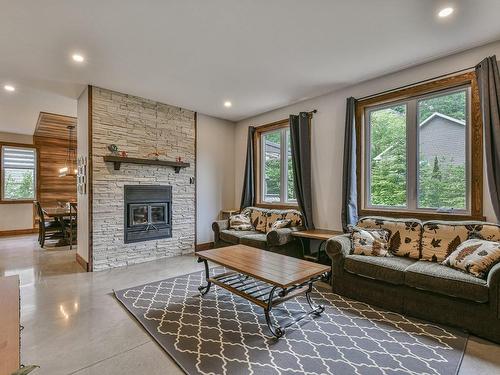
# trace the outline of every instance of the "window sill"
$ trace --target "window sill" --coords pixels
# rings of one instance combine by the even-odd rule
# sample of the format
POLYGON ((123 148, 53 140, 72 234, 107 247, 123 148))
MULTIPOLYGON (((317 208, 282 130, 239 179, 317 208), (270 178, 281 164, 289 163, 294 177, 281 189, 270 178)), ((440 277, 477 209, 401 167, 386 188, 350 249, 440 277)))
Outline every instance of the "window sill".
POLYGON ((0 204, 25 204, 29 203, 34 204, 32 203, 36 200, 34 199, 29 199, 27 200, 0 200, 0 204))
POLYGON ((485 217, 481 215, 462 214, 444 213, 424 212, 410 211, 402 211, 383 209, 363 209, 358 211, 360 217, 367 216, 382 216, 398 218, 414 218, 422 220, 439 220, 458 221, 462 220, 467 221, 486 221, 485 217))
POLYGON ((297 204, 293 204, 275 203, 258 203, 254 205, 256 206, 255 207, 270 209, 297 209, 299 208, 297 204))

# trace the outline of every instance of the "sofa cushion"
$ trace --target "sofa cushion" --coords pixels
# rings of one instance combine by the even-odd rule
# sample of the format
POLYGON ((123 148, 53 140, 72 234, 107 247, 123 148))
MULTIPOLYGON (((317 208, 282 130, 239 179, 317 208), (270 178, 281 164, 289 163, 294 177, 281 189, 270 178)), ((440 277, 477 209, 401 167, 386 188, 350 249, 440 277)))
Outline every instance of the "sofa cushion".
POLYGON ((457 297, 477 302, 488 302, 489 291, 485 281, 473 276, 440 264, 421 260, 408 267, 405 274, 405 284, 408 286, 453 297, 457 297))
POLYGON ((465 241, 459 245, 455 251, 443 261, 443 265, 454 268, 484 279, 488 274, 489 271, 495 264, 500 263, 500 242, 496 242, 478 239, 471 239, 465 241))
POLYGON ((465 222, 433 221, 424 222, 423 228, 422 243, 422 259, 435 262, 443 262, 461 243, 465 241, 471 236, 482 238, 491 241, 500 241, 500 226, 495 224, 469 221, 465 222))
POLYGON ((222 230, 220 233, 220 239, 226 242, 236 244, 240 243, 240 239, 245 236, 256 234, 260 234, 259 233, 258 231, 243 231, 227 229, 226 230, 222 230))
POLYGON ((352 226, 350 227, 352 248, 350 254, 373 256, 380 256, 384 257, 388 255, 388 240, 390 236, 390 232, 384 229, 369 229, 352 226))
POLYGON ((244 214, 236 214, 238 215, 234 215, 230 216, 229 221, 229 225, 231 229, 243 231, 247 231, 254 230, 250 220, 250 217, 244 214))
POLYGON ((266 233, 267 217, 267 212, 268 210, 252 207, 250 211, 250 216, 251 222, 253 226, 257 231, 266 233))
POLYGON ((389 245, 389 249, 395 256, 406 257, 416 259, 420 259, 420 247, 422 227, 421 221, 414 219, 398 219, 372 216, 360 219, 357 226, 370 229, 385 229, 390 231, 389 245))
POLYGON ((375 257, 359 255, 349 255, 345 257, 344 265, 344 269, 349 272, 362 276, 398 285, 404 285, 405 270, 417 261, 409 258, 397 257, 393 256, 387 257, 375 257))
POLYGON ((243 236, 240 240, 240 244, 258 248, 262 249, 266 249, 267 245, 267 238, 266 234, 260 233, 256 233, 258 234, 254 234, 243 236))

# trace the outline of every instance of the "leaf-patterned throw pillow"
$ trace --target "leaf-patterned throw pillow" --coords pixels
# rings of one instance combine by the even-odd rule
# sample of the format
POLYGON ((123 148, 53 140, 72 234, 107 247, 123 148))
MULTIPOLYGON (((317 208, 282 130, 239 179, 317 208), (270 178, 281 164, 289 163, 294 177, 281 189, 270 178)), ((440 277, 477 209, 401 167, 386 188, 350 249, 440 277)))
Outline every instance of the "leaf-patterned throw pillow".
POLYGON ((267 215, 267 210, 265 210, 257 208, 252 208, 250 217, 251 221, 251 223, 255 229, 256 230, 261 232, 266 233, 267 215))
POLYGON ((272 224, 271 229, 272 230, 274 230, 288 227, 291 224, 291 220, 289 219, 280 219, 282 220, 277 220, 272 224))
POLYGON ((243 231, 247 231, 255 229, 254 228, 251 223, 250 219, 251 218, 244 214, 238 214, 236 215, 232 215, 229 220, 229 224, 231 229, 243 231))
POLYGON ((451 222, 429 221, 423 224, 422 247, 422 259, 435 262, 441 262, 445 259, 457 249, 459 245, 468 239, 482 239, 496 242, 500 241, 500 227, 496 224, 476 222, 451 222))
POLYGON ((446 258, 442 264, 468 273, 479 278, 486 278, 490 270, 495 264, 500 263, 500 242, 496 242, 477 239, 471 239, 463 242, 446 258))
POLYGON ((422 228, 422 224, 419 220, 413 219, 397 219, 382 217, 377 217, 374 216, 361 218, 356 226, 369 229, 384 229, 390 232, 390 236, 388 245, 391 253, 397 256, 407 257, 415 259, 419 259, 420 255, 420 245, 422 228))
POLYGON ((350 227, 352 248, 351 249, 351 254, 360 255, 385 257, 389 255, 388 242, 390 236, 390 232, 384 229, 367 229, 356 227, 350 227))

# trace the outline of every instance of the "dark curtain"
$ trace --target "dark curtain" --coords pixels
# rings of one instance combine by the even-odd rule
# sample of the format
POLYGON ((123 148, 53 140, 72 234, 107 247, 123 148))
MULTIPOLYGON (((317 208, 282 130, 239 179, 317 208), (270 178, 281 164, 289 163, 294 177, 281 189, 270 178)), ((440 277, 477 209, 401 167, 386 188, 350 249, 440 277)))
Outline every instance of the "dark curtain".
POLYGON ((496 56, 485 58, 476 68, 476 72, 479 90, 484 131, 485 150, 486 158, 486 167, 490 194, 497 221, 500 221, 500 80, 499 69, 497 63, 496 56))
POLYGON ((254 170, 254 141, 255 127, 248 127, 248 133, 247 147, 246 162, 245 167, 244 182, 241 201, 240 208, 241 209, 255 205, 255 189, 254 170))
POLYGON ((356 167, 356 140, 355 117, 355 110, 356 102, 355 98, 351 97, 347 99, 344 146, 343 163, 342 197, 342 225, 345 232, 349 224, 356 224, 358 219, 356 167))
POLYGON ((312 194, 311 171, 311 147, 309 123, 309 114, 306 112, 302 112, 298 115, 290 115, 289 123, 290 125, 291 145, 292 163, 296 196, 299 207, 304 217, 304 226, 308 229, 314 229, 312 210, 312 194))

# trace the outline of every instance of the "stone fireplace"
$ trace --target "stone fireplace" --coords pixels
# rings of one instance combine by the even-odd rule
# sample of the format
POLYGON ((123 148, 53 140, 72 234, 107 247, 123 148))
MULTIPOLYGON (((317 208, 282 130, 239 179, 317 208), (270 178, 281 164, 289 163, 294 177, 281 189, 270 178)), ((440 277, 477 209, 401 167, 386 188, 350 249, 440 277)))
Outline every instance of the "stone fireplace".
POLYGON ((146 241, 172 237, 171 219, 172 213, 171 209, 172 205, 172 186, 124 185, 124 242, 129 243, 146 241))
POLYGON ((93 204, 92 223, 93 269, 100 270, 194 252, 195 232, 195 112, 157 102, 92 86, 92 200, 93 204), (126 151, 129 158, 155 159, 174 161, 178 158, 190 165, 177 171, 172 167, 163 165, 145 165, 122 163, 119 170, 115 170, 113 163, 103 161, 103 157, 111 155, 107 147, 115 143, 120 151, 126 151))

